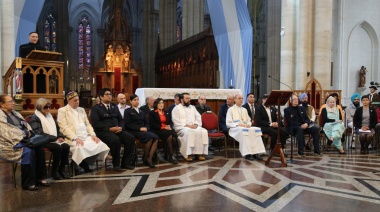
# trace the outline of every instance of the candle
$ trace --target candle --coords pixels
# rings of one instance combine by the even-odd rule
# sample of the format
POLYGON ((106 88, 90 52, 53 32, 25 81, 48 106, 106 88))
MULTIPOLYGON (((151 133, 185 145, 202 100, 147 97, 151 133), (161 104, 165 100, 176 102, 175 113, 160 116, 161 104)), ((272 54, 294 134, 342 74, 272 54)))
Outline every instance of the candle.
POLYGON ((93 84, 95 84, 95 78, 93 76, 93 84))
POLYGON ((232 78, 231 81, 230 85, 232 86, 232 78))

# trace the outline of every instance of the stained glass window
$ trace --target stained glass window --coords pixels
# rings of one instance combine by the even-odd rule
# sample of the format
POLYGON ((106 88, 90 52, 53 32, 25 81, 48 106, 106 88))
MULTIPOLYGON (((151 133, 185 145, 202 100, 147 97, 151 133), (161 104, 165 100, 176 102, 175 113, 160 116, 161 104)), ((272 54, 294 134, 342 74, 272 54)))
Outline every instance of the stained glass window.
POLYGON ((79 22, 78 31, 78 66, 79 70, 83 70, 87 73, 84 75, 88 75, 91 67, 92 53, 92 44, 91 25, 88 20, 87 16, 83 16, 80 23, 79 22))
POLYGON ((44 47, 46 50, 55 51, 56 51, 56 23, 55 19, 52 15, 52 13, 49 13, 45 19, 44 26, 44 47))
POLYGON ((183 0, 177 0, 177 21, 176 34, 177 42, 180 42, 182 39, 182 10, 183 0))

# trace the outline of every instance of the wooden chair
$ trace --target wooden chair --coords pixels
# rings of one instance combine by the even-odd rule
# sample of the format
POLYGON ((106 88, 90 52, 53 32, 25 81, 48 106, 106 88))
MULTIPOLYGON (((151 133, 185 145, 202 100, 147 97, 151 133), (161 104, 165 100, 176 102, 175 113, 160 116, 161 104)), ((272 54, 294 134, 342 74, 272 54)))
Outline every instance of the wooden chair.
POLYGON ((11 169, 12 172, 11 177, 12 180, 14 185, 14 188, 17 188, 16 175, 16 174, 18 163, 16 162, 5 160, 7 159, 0 158, 0 160, 2 160, 10 165, 11 165, 12 168, 11 169))

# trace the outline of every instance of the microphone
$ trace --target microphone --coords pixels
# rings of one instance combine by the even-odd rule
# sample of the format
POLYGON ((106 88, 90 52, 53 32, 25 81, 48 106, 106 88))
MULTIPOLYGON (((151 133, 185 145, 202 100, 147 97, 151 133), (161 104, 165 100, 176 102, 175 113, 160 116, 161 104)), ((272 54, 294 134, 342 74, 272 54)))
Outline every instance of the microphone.
POLYGON ((269 79, 270 77, 271 79, 276 81, 288 87, 288 89, 289 87, 292 92, 294 90, 288 85, 284 83, 279 80, 278 80, 274 78, 270 76, 272 75, 268 75, 269 79))

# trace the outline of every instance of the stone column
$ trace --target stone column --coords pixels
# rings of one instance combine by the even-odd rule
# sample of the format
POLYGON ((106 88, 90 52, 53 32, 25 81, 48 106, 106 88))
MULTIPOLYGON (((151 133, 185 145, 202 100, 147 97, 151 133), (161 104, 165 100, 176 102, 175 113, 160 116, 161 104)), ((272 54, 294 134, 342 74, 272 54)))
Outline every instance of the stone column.
POLYGON ((320 82, 323 89, 329 89, 331 80, 331 56, 332 34, 332 0, 315 0, 314 17, 314 52, 313 59, 314 57, 313 66, 313 76, 320 82))
POLYGON ((159 20, 160 28, 159 33, 161 49, 164 49, 173 45, 176 43, 176 30, 177 22, 176 24, 177 17, 176 13, 177 5, 177 0, 166 0, 164 1, 160 1, 159 4, 159 20))
MULTIPOLYGON (((296 20, 295 3, 292 1, 282 1, 281 18, 282 22, 282 26, 284 29, 285 35, 281 39, 281 54, 280 71, 281 75, 279 80, 284 83, 288 85, 294 89, 296 80, 295 75, 295 40, 296 28, 295 24, 296 20)), ((279 89, 286 90, 290 90, 286 85, 281 84, 279 89)))
POLYGON ((155 55, 157 47, 158 37, 158 8, 154 6, 154 1, 144 1, 144 7, 143 28, 142 26, 143 34, 143 54, 142 60, 143 80, 143 87, 156 87, 155 76, 155 55))
POLYGON ((311 16, 309 8, 310 1, 298 0, 297 7, 297 30, 296 47, 297 51, 295 52, 296 56, 296 80, 294 89, 303 89, 308 81, 307 72, 311 70, 308 61, 308 49, 310 48, 309 43, 309 35, 311 32, 309 29, 309 20, 311 16))
MULTIPOLYGON (((14 0, 2 0, 0 3, 0 25, 1 29, 0 40, 0 65, 1 63, 0 71, 2 77, 4 75, 15 58, 15 31, 14 8, 14 0)), ((0 81, 0 93, 3 93, 3 78, 0 81)))
POLYGON ((190 37, 203 31, 204 27, 204 0, 183 0, 182 15, 182 40, 184 40, 190 37))

